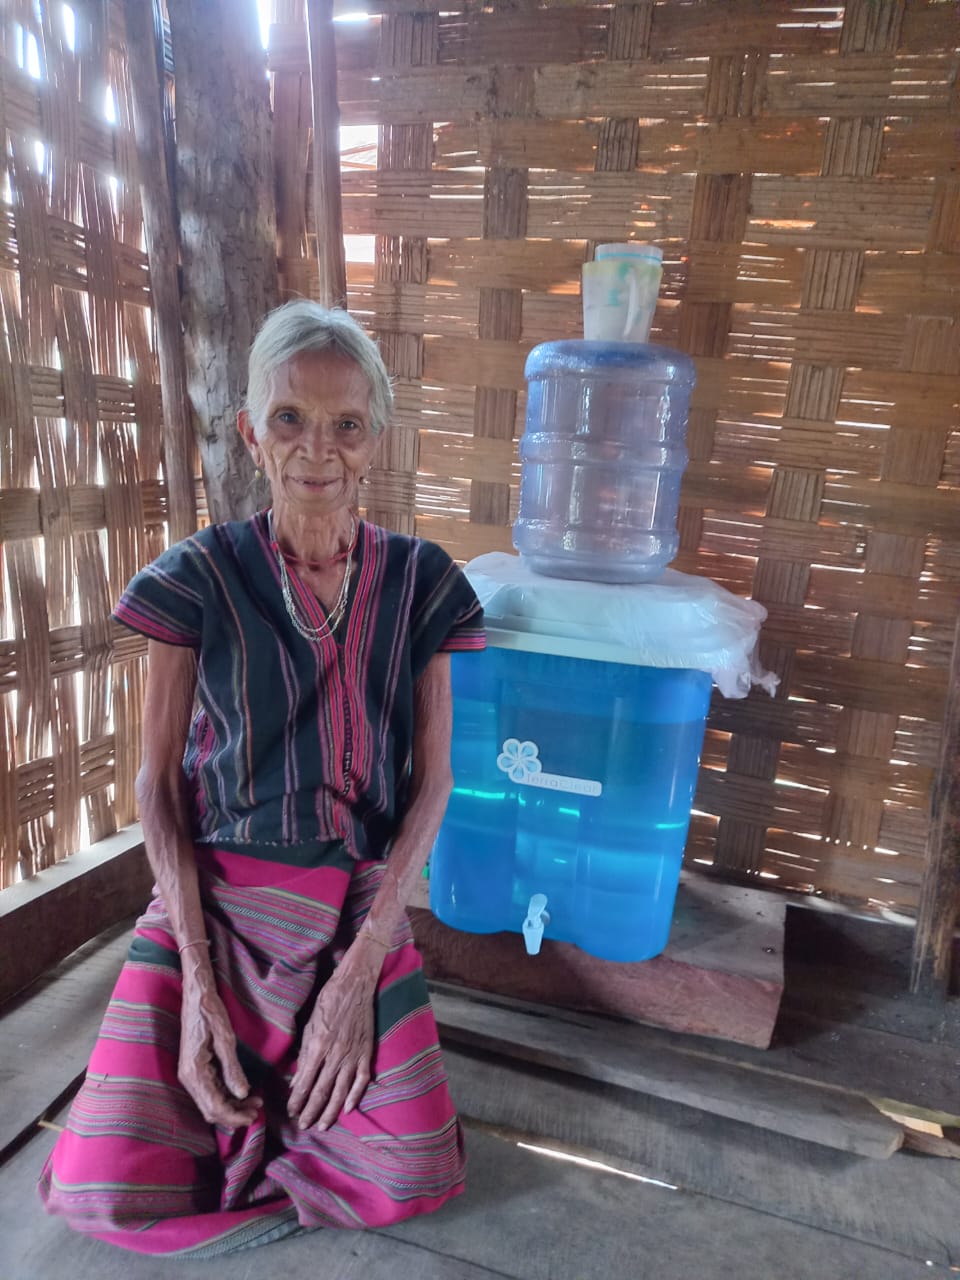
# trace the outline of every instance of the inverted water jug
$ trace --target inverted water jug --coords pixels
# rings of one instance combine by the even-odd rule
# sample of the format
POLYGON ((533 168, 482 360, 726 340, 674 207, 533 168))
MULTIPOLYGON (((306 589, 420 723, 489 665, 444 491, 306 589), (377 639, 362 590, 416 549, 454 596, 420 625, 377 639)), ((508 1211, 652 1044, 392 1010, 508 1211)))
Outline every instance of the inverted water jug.
POLYGON ((520 442, 521 474, 519 511, 512 535, 515 547, 536 572, 557 577, 605 582, 641 582, 656 579, 678 550, 677 518, 681 478, 687 462, 685 439, 689 401, 695 378, 694 363, 681 352, 647 343, 572 341, 544 343, 531 350, 526 365, 528 392, 525 428, 520 442))

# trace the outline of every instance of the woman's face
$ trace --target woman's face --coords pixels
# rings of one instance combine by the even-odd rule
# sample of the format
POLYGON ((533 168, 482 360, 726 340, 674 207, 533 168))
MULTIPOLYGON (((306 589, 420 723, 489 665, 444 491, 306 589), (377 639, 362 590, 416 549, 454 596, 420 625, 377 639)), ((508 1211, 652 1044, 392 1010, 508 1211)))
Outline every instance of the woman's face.
POLYGON ((256 465, 266 473, 277 514, 283 509, 305 517, 330 514, 342 508, 356 505, 359 480, 373 459, 378 441, 370 421, 370 387, 358 364, 335 351, 303 352, 279 366, 272 375, 265 425, 258 436, 246 410, 239 415, 238 425, 256 465))

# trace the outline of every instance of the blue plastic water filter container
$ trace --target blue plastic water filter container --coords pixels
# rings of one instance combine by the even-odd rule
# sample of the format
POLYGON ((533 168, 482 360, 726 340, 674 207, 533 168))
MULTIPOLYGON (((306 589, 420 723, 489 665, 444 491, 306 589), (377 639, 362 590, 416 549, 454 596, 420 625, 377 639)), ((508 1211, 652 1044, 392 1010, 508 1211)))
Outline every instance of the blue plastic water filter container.
POLYGON ((532 349, 525 367, 528 389, 525 429, 519 445, 521 472, 519 512, 512 534, 515 547, 536 572, 552 576, 601 582, 637 582, 655 579, 678 552, 677 519, 681 478, 687 462, 685 439, 690 396, 695 380, 694 364, 684 353, 649 343, 568 341, 544 343, 532 349))
POLYGON ((444 924, 470 932, 521 931, 534 954, 541 936, 572 943, 604 960, 641 961, 661 953, 668 939, 711 694, 711 676, 699 670, 653 668, 493 645, 481 654, 452 655, 454 726, 452 750, 454 789, 430 863, 430 908, 444 924))

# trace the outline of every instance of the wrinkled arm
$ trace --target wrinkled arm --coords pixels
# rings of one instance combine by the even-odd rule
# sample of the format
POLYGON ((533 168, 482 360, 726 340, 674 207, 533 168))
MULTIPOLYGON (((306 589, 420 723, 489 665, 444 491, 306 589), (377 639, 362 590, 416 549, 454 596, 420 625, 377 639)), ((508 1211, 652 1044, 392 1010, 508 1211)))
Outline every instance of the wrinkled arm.
POLYGON ((303 1129, 315 1124, 326 1130, 343 1113, 350 1113, 361 1100, 371 1078, 374 1047, 374 999, 385 957, 436 838, 452 787, 450 760, 452 709, 449 654, 436 654, 416 684, 412 777, 408 804, 388 859, 380 886, 355 940, 332 977, 322 989, 305 1030, 287 1110, 303 1129))
POLYGON ((197 675, 196 657, 191 649, 150 641, 144 708, 144 736, 141 768, 135 784, 147 854, 180 954, 183 987, 179 1079, 207 1121, 229 1128, 250 1124, 259 1110, 260 1100, 248 1097, 249 1086, 236 1056, 236 1041, 227 1013, 218 994, 207 941, 192 833, 191 809, 182 760, 192 713, 197 675))
MULTIPOLYGON (((141 767, 136 780, 136 794, 139 805, 147 855, 178 944, 206 939, 192 836, 192 825, 182 761, 192 713, 197 675, 196 659, 193 650, 150 641, 143 717, 144 729, 141 767)), ((206 947, 192 947, 183 954, 184 973, 211 971, 206 947)))
POLYGON ((415 712, 412 775, 407 807, 388 858, 382 882, 357 938, 363 945, 379 946, 381 952, 389 945, 420 879, 442 822, 453 785, 450 757, 452 726, 452 698, 449 653, 438 653, 433 657, 415 686, 415 712))

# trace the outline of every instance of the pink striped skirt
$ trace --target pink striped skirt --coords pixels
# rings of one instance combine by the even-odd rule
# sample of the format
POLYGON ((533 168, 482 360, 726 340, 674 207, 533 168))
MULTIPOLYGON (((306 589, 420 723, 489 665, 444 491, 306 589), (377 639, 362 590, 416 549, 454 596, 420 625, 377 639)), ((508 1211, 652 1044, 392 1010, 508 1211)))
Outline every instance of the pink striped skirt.
POLYGON ((306 1229, 380 1227, 436 1209, 463 1189, 464 1161, 461 1128, 450 1098, 418 953, 405 919, 384 962, 375 1002, 376 1038, 372 1080, 359 1107, 325 1131, 300 1131, 287 1117, 286 1106, 301 1030, 316 993, 351 943, 381 880, 383 862, 354 863, 339 845, 325 850, 322 865, 297 867, 221 850, 198 851, 205 914, 218 986, 237 1036, 239 1061, 265 1106, 252 1126, 231 1133, 207 1124, 177 1078, 181 996, 180 960, 164 907, 156 898, 137 925, 131 948, 108 1007, 86 1076, 62 1133, 43 1170, 39 1190, 47 1208, 81 1231, 137 1252, 192 1258, 214 1256, 306 1229))

